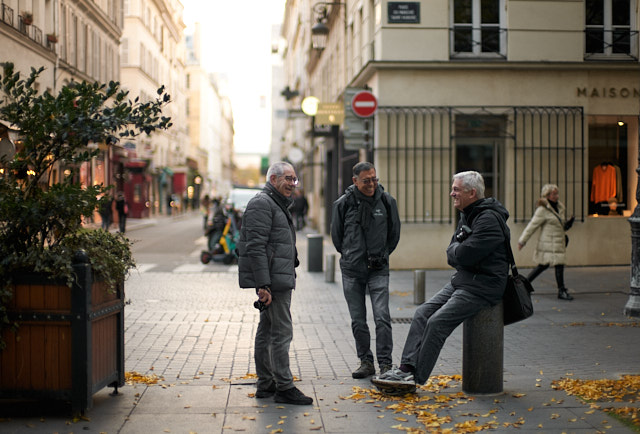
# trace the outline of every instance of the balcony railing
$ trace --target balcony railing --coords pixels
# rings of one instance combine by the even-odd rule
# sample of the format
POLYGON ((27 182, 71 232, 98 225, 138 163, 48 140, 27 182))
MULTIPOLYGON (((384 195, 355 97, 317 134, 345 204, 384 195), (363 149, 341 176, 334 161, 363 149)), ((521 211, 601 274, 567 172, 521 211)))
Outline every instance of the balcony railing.
POLYGON ((585 31, 585 60, 604 59, 633 60, 638 60, 638 38, 639 32, 630 30, 626 28, 610 30, 587 28, 585 31))
POLYGON ((18 32, 24 35, 36 43, 52 51, 55 49, 55 44, 47 43, 46 37, 44 39, 42 29, 32 24, 25 24, 22 15, 17 14, 12 8, 3 2, 2 1, 1 17, 2 23, 14 29, 18 32))

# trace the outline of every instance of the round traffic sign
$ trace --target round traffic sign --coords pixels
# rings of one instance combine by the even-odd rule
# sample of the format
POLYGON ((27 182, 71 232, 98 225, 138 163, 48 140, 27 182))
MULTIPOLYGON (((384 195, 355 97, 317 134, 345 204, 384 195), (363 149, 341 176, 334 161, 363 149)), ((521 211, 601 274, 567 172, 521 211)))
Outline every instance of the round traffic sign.
POLYGON ((375 96, 369 91, 364 90, 359 92, 353 96, 351 104, 352 110, 355 115, 364 118, 372 116, 375 112, 377 108, 377 100, 375 96))

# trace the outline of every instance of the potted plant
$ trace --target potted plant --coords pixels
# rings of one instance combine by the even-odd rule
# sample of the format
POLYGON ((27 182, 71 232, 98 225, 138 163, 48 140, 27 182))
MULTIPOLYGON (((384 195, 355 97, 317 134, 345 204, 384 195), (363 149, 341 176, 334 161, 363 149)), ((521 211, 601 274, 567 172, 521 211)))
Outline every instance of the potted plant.
POLYGON ((95 143, 116 144, 121 137, 130 137, 171 127, 170 118, 162 116, 161 108, 170 102, 170 96, 160 87, 156 99, 148 102, 131 101, 116 81, 108 84, 77 82, 64 86, 57 95, 38 92, 36 83, 43 68, 33 69, 26 79, 7 62, 0 77, 0 118, 11 123, 22 134, 13 157, 0 157, 0 309, 0 397, 12 398, 44 392, 44 397, 70 398, 75 412, 91 407, 91 395, 106 385, 118 386, 124 383, 123 335, 124 277, 134 265, 129 240, 121 234, 112 234, 101 229, 91 230, 83 228, 83 219, 93 215, 100 198, 108 193, 110 187, 99 185, 81 186, 77 175, 81 165, 99 154, 95 143), (111 353, 118 354, 119 360, 95 361, 96 370, 82 357, 114 357, 111 353), (117 331, 121 336, 97 342, 97 337, 117 331), (101 377, 95 373, 107 364, 109 371, 101 377), (28 319, 37 323, 32 332, 28 319), (104 323, 92 324, 97 319, 105 319, 104 323), (45 365, 50 360, 56 371, 45 365), (30 369, 36 371, 31 378, 30 369), (60 360, 53 360, 60 353, 60 360))
POLYGON ((47 39, 50 43, 56 43, 58 42, 58 38, 56 34, 55 33, 51 33, 46 35, 47 39))
POLYGON ((32 13, 27 11, 23 11, 22 14, 22 20, 25 25, 31 25, 33 22, 33 15, 32 13))

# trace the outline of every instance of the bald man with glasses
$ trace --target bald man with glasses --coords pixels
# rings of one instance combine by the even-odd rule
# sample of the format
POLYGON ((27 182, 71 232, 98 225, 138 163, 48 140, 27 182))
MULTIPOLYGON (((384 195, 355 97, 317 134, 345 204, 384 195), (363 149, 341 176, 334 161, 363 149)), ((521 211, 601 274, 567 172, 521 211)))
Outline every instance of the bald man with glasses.
POLYGON ((331 236, 335 247, 341 255, 340 264, 342 274, 343 290, 351 318, 352 332, 355 340, 357 356, 361 365, 352 373, 352 377, 357 379, 366 378, 375 374, 374 360, 369 329, 367 322, 366 301, 365 297, 368 290, 371 301, 376 333, 376 356, 381 374, 392 368, 392 351, 393 345, 390 313, 389 308, 389 256, 394 250, 399 242, 401 226, 396 201, 379 183, 374 164, 367 162, 360 162, 353 167, 353 183, 333 205, 331 224, 331 236))

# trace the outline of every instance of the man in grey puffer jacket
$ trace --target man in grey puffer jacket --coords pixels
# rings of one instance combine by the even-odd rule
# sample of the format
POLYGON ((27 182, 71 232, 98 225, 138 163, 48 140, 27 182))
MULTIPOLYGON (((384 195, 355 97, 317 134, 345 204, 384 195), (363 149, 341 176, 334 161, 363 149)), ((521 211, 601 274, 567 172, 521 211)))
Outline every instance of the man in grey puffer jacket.
POLYGON ((501 301, 507 281, 509 263, 506 245, 509 241, 509 230, 505 223, 510 214, 497 199, 484 197, 484 180, 478 172, 468 171, 454 175, 451 193, 454 205, 461 213, 459 223, 446 252, 449 265, 456 269, 449 283, 416 310, 404 347, 400 365, 373 379, 372 383, 384 390, 396 387, 401 391, 403 386, 413 386, 425 383, 431 374, 445 341, 460 323, 486 308, 495 305, 501 301))
POLYGON ((239 285, 243 288, 255 288, 258 298, 255 307, 260 309, 260 320, 255 338, 255 352, 254 357, 258 379, 255 397, 265 398, 275 395, 275 402, 302 405, 311 405, 314 399, 306 396, 293 385, 293 376, 290 369, 289 350, 293 334, 292 320, 290 310, 292 292, 295 287, 295 269, 298 265, 295 228, 289 208, 293 203, 291 196, 298 182, 294 169, 289 163, 279 162, 273 164, 267 171, 267 183, 262 191, 249 201, 243 216, 238 246, 239 260, 239 285))
POLYGON ((376 355, 381 373, 391 368, 393 343, 389 305, 389 257, 399 242, 401 225, 395 199, 379 185, 375 167, 370 162, 360 162, 353 167, 353 183, 333 205, 331 224, 331 237, 336 249, 341 255, 340 263, 342 274, 343 290, 350 313, 352 332, 355 339, 357 356, 360 360, 360 366, 352 374, 353 378, 365 378, 375 374, 372 352, 370 348, 370 335, 367 319, 365 297, 368 289, 371 300, 374 321, 376 326, 376 355))

